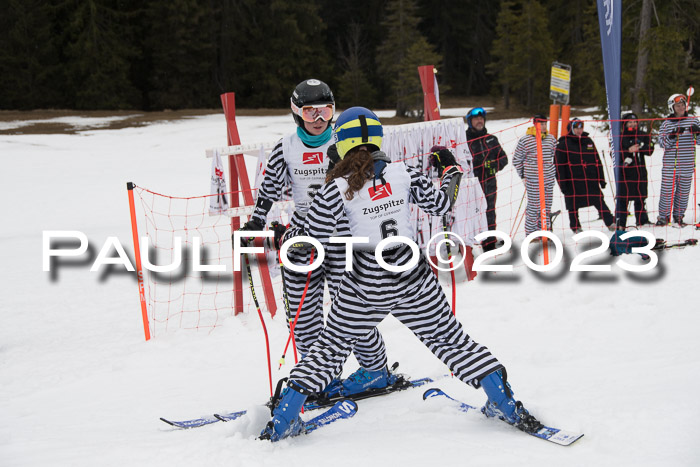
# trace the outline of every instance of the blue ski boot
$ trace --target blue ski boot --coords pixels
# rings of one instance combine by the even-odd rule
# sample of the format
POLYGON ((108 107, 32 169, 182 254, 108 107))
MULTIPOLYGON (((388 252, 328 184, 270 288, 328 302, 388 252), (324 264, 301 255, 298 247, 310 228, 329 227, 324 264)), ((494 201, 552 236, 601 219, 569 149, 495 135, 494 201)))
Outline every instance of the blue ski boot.
POLYGON ((342 395, 347 397, 373 389, 379 389, 384 388, 396 382, 397 377, 389 372, 386 367, 379 370, 367 370, 361 367, 342 382, 342 395))
POLYGON ((279 402, 272 412, 272 418, 268 423, 259 436, 260 439, 265 439, 275 442, 290 436, 295 436, 301 434, 304 430, 304 425, 299 415, 302 407, 306 399, 311 393, 305 388, 299 384, 290 380, 285 391, 282 392, 282 396, 279 402))
POLYGON ((482 387, 487 394, 488 400, 481 410, 487 417, 496 417, 528 433, 537 432, 543 425, 523 407, 522 402, 514 400, 512 390, 507 380, 505 369, 501 369, 489 374, 480 381, 482 387))
POLYGON ((331 398, 340 395, 343 387, 341 379, 334 378, 319 395, 320 399, 326 397, 331 398))

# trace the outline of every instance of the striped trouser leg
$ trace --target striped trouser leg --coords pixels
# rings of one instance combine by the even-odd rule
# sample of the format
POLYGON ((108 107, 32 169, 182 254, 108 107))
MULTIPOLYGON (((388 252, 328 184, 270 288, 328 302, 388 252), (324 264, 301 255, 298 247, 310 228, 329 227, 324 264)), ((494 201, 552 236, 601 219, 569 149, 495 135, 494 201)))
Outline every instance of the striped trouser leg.
MULTIPOLYGON (((542 229, 541 215, 539 181, 532 181, 528 178, 526 189, 528 199, 526 209, 525 234, 527 235, 539 230, 547 230, 549 227, 549 217, 547 215, 546 226, 542 229)), ((553 180, 549 182, 545 179, 545 208, 547 213, 551 212, 553 185, 553 180)))
POLYGON ((392 310, 392 314, 405 325, 462 381, 476 388, 480 387, 479 381, 485 376, 503 367, 500 363, 490 352, 486 347, 473 341, 453 314, 450 308, 449 303, 433 274, 427 276, 422 288, 412 297, 408 299, 407 306, 401 305, 392 310))
MULTIPOLYGON (((310 279, 307 272, 297 272, 285 267, 285 284, 289 305, 289 325, 294 320, 298 311, 298 316, 294 331, 295 343, 298 351, 302 354, 306 354, 321 333, 324 324, 323 307, 324 281, 324 268, 322 266, 311 272, 310 279), (308 288, 301 307, 299 307, 307 284, 308 277, 308 288)), ((310 258, 310 250, 289 250, 288 257, 291 262, 296 265, 308 265, 310 258)))
MULTIPOLYGON (((340 374, 343 365, 358 340, 364 337, 384 319, 389 312, 374 310, 370 307, 349 287, 342 283, 331 307, 325 328, 307 355, 290 373, 290 379, 315 392, 320 391, 328 385, 334 375, 340 374)), ((382 364, 386 366, 386 356, 382 364)))
POLYGON ((683 217, 687 208, 689 199, 689 195, 692 183, 692 174, 679 174, 677 171, 676 176, 676 182, 674 188, 675 193, 673 207, 673 216, 683 217))
POLYGON ((672 197, 675 174, 673 165, 669 164, 665 164, 662 169, 662 177, 660 194, 659 199, 658 217, 668 219, 670 218, 671 212, 671 197, 672 197))

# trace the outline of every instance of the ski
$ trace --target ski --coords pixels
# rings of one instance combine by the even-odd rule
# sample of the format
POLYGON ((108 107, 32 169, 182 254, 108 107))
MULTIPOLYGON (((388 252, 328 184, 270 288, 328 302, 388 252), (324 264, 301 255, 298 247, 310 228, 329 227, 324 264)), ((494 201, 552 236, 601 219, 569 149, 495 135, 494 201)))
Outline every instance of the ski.
MULTIPOLYGON (((585 434, 566 431, 548 426, 544 426, 536 432, 523 432, 533 436, 563 446, 569 446, 579 439, 585 434)), ((426 391, 423 396, 424 400, 435 397, 442 396, 454 402, 459 410, 466 413, 475 411, 481 413, 478 408, 455 399, 450 396, 438 388, 433 388, 426 391)))
POLYGON ((358 407, 357 403, 349 399, 345 399, 336 402, 333 406, 319 415, 305 422, 304 423, 304 433, 309 433, 316 430, 321 427, 326 426, 340 419, 347 419, 352 417, 357 413, 358 407))
POLYGON ((385 395, 404 390, 421 386, 434 381, 430 378, 424 378, 413 380, 408 380, 402 375, 398 375, 396 382, 383 388, 373 389, 350 395, 339 395, 331 397, 314 398, 306 401, 304 405, 305 410, 313 410, 328 407, 335 404, 339 400, 347 399, 357 401, 385 395))
POLYGON ((684 248, 688 246, 696 246, 698 243, 698 239, 686 239, 685 241, 670 244, 665 242, 664 240, 658 241, 657 239, 657 244, 651 250, 661 250, 677 248, 684 248))
MULTIPOLYGON (((348 396, 339 395, 334 397, 321 399, 317 398, 307 400, 303 407, 305 411, 317 410, 334 406, 339 402, 346 400, 356 401, 381 396, 408 389, 421 386, 434 381, 430 378, 424 378, 413 380, 408 380, 402 375, 398 375, 397 381, 393 384, 384 388, 378 389, 371 389, 367 391, 348 396)), ((212 424, 221 421, 226 422, 235 420, 246 414, 246 410, 241 411, 223 412, 188 420, 172 420, 160 417, 160 420, 175 428, 182 429, 189 429, 196 428, 212 424)))

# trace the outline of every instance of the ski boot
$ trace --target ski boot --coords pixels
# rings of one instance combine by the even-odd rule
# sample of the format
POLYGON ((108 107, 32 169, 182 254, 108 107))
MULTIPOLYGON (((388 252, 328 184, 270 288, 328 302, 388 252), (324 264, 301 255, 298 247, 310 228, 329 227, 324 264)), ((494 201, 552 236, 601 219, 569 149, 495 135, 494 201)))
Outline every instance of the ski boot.
POLYGON ((335 378, 319 393, 319 399, 324 398, 331 398, 340 395, 342 388, 342 380, 335 378))
POLYGON ((497 417, 523 431, 530 433, 536 432, 544 426, 525 409, 522 402, 513 400, 513 392, 508 382, 507 384, 505 368, 494 372, 483 378, 480 382, 487 395, 488 399, 486 403, 481 409, 482 413, 488 417, 497 417))
POLYGON ((299 384, 293 381, 289 381, 288 386, 282 393, 281 398, 272 411, 272 418, 260 434, 259 438, 275 442, 290 436, 296 436, 304 432, 304 424, 299 414, 306 398, 312 393, 299 384))
POLYGON ((683 222, 684 217, 682 216, 674 216, 672 221, 680 227, 686 227, 684 226, 688 225, 683 222))
POLYGON ((343 396, 350 397, 355 394, 365 392, 371 389, 382 389, 395 383, 397 379, 396 375, 389 373, 386 366, 379 370, 367 370, 361 367, 342 382, 342 387, 341 392, 343 396))
POLYGON ((656 220, 655 226, 664 226, 668 224, 668 219, 664 217, 658 217, 657 222, 656 220))

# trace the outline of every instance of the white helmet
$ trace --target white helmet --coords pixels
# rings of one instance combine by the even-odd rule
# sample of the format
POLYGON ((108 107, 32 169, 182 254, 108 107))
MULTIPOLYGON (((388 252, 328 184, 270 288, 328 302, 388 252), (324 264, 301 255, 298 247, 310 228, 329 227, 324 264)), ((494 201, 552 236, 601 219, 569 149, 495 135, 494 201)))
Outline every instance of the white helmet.
POLYGON ((670 113, 672 114, 675 112, 673 107, 675 103, 682 102, 686 104, 687 104, 687 99, 685 95, 681 94, 672 94, 674 95, 670 96, 667 102, 668 108, 670 113))

